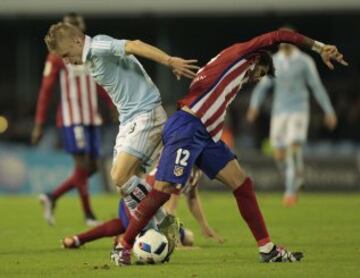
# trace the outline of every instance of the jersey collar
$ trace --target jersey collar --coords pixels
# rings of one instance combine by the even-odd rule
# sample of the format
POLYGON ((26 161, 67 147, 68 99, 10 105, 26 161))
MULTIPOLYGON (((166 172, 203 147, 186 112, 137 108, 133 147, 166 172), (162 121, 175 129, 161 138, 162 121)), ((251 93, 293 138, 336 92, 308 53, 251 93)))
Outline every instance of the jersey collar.
POLYGON ((83 50, 82 55, 82 59, 83 63, 85 63, 90 49, 91 39, 92 38, 86 35, 85 38, 83 50))

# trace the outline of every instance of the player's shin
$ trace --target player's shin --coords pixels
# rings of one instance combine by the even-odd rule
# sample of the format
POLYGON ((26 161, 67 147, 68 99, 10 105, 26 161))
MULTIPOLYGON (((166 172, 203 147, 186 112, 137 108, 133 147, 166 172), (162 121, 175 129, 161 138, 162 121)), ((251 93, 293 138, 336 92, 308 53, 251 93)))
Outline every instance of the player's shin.
POLYGON ((160 207, 170 198, 170 194, 154 189, 153 189, 139 204, 134 212, 134 216, 131 219, 128 227, 123 237, 121 242, 125 248, 131 249, 136 237, 146 225, 160 207))
POLYGON ((120 219, 116 218, 111 220, 110 220, 85 232, 78 235, 77 236, 81 244, 86 244, 84 243, 89 242, 100 238, 107 237, 115 236, 121 234, 125 231, 125 229, 120 219))
POLYGON ((296 192, 295 185, 295 165, 293 151, 294 150, 290 149, 287 152, 286 162, 286 166, 285 185, 285 196, 294 196, 296 192))
POLYGON ((285 178, 286 172, 286 162, 283 160, 278 159, 280 160, 275 160, 276 167, 278 170, 281 176, 281 178, 285 178))
POLYGON ((295 175, 296 175, 295 182, 295 188, 296 192, 303 186, 304 180, 304 166, 303 151, 301 146, 294 150, 294 157, 295 175))
POLYGON ((57 187, 54 191, 50 193, 51 198, 55 201, 64 194, 73 188, 77 186, 80 181, 80 183, 82 182, 84 178, 83 178, 85 174, 83 169, 76 167, 74 170, 74 171, 70 177, 57 187))
POLYGON ((246 222, 259 246, 260 252, 270 251, 274 246, 271 241, 268 232, 261 212, 257 201, 253 187, 253 183, 251 179, 247 177, 244 182, 233 191, 234 196, 235 198, 241 215, 246 222))

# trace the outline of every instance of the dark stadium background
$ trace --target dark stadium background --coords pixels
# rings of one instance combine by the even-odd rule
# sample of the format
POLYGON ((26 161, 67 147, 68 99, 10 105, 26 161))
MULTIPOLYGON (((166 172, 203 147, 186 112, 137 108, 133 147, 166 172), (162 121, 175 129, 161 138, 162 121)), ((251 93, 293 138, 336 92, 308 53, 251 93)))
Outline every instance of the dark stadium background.
MULTIPOLYGON (((358 190, 360 186, 359 170, 360 136, 360 44, 359 36, 360 11, 345 10, 340 12, 328 11, 286 13, 282 12, 242 13, 238 14, 230 13, 154 15, 146 13, 139 15, 122 14, 109 16, 92 14, 85 14, 88 35, 105 33, 118 38, 139 39, 156 45, 174 55, 189 58, 198 58, 200 66, 204 64, 220 50, 233 43, 243 41, 262 33, 273 30, 285 24, 290 24, 300 32, 322 41, 336 44, 343 53, 350 64, 348 68, 339 67, 332 71, 328 70, 318 57, 315 57, 320 74, 334 106, 339 120, 338 126, 334 132, 327 131, 322 124, 322 111, 312 98, 312 110, 309 134, 309 142, 305 155, 309 165, 307 171, 308 189, 358 190)), ((9 122, 8 130, 0 135, 0 143, 8 152, 15 147, 30 149, 30 135, 33 123, 33 117, 45 59, 47 51, 43 39, 49 25, 60 20, 60 15, 47 16, 12 15, 0 17, 1 56, 0 71, 0 116, 4 116, 9 122)), ((251 87, 246 92, 240 94, 230 110, 229 120, 235 134, 236 148, 239 158, 258 180, 258 188, 268 189, 279 188, 280 184, 270 157, 261 154, 267 150, 264 141, 268 134, 270 98, 257 124, 253 126, 246 124, 244 118, 250 95, 251 87)), ((189 81, 178 82, 167 68, 148 61, 141 61, 159 88, 168 111, 174 111, 176 99, 185 94, 189 81)), ((104 130, 103 141, 105 156, 110 158, 117 126, 107 121, 104 130)), ((49 112, 48 126, 50 131, 54 129, 55 99, 49 112)), ((43 142, 42 150, 59 148, 54 134, 55 141, 51 140, 43 142)))

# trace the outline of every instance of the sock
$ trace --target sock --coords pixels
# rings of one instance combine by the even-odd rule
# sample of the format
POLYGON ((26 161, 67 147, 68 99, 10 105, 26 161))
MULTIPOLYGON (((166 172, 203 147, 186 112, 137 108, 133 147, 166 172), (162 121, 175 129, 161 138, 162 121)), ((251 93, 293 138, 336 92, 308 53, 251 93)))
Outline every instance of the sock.
POLYGON ((259 252, 262 253, 267 253, 271 252, 274 247, 274 243, 270 242, 267 243, 259 247, 259 252))
POLYGON ((78 235, 77 236, 81 244, 86 244, 84 243, 89 242, 100 238, 107 237, 115 236, 123 233, 125 230, 120 219, 116 218, 111 220, 110 220, 96 227, 78 235))
POLYGON ((290 149, 287 150, 286 165, 285 185, 285 195, 290 196, 295 194, 296 193, 295 184, 295 166, 293 153, 294 152, 290 149))
POLYGON ((281 178, 285 178, 286 174, 286 164, 284 160, 275 160, 276 166, 281 176, 281 178))
POLYGON ((240 213, 243 218, 246 222, 252 233, 257 242, 258 246, 262 246, 270 242, 270 238, 268 233, 266 227, 263 217, 259 208, 253 188, 253 184, 251 179, 248 176, 243 183, 243 184, 233 191, 240 213))
POLYGON ((293 153, 294 160, 295 176, 295 187, 296 193, 303 184, 304 180, 304 167, 303 154, 302 147, 299 147, 295 149, 293 153))
POLYGON ((49 193, 50 198, 51 197, 53 201, 55 201, 64 194, 76 186, 76 175, 77 169, 74 169, 74 171, 71 176, 56 188, 55 189, 53 192, 49 193))
POLYGON ((122 243, 124 244, 126 248, 131 248, 134 242, 136 237, 154 215, 157 211, 165 202, 169 200, 171 194, 166 193, 153 189, 139 204, 136 209, 133 216, 130 220, 128 227, 122 239, 122 243))
POLYGON ((146 196, 152 189, 152 186, 147 183, 147 181, 136 176, 132 176, 121 188, 122 193, 123 195, 123 199, 125 203, 131 214, 133 214, 138 205, 146 196))
POLYGON ((88 189, 88 171, 83 169, 81 169, 77 168, 75 178, 76 186, 76 187, 78 191, 81 203, 82 208, 86 218, 89 218, 94 219, 95 217, 90 205, 90 201, 88 189))

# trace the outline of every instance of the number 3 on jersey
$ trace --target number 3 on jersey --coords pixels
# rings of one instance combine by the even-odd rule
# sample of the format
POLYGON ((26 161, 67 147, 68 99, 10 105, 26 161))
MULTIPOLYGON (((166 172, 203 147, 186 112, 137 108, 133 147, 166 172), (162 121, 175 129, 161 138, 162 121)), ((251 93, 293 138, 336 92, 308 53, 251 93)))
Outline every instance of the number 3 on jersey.
POLYGON ((177 165, 183 166, 187 166, 188 163, 187 162, 190 156, 190 152, 189 151, 185 149, 179 148, 177 151, 177 153, 175 163, 177 165))

